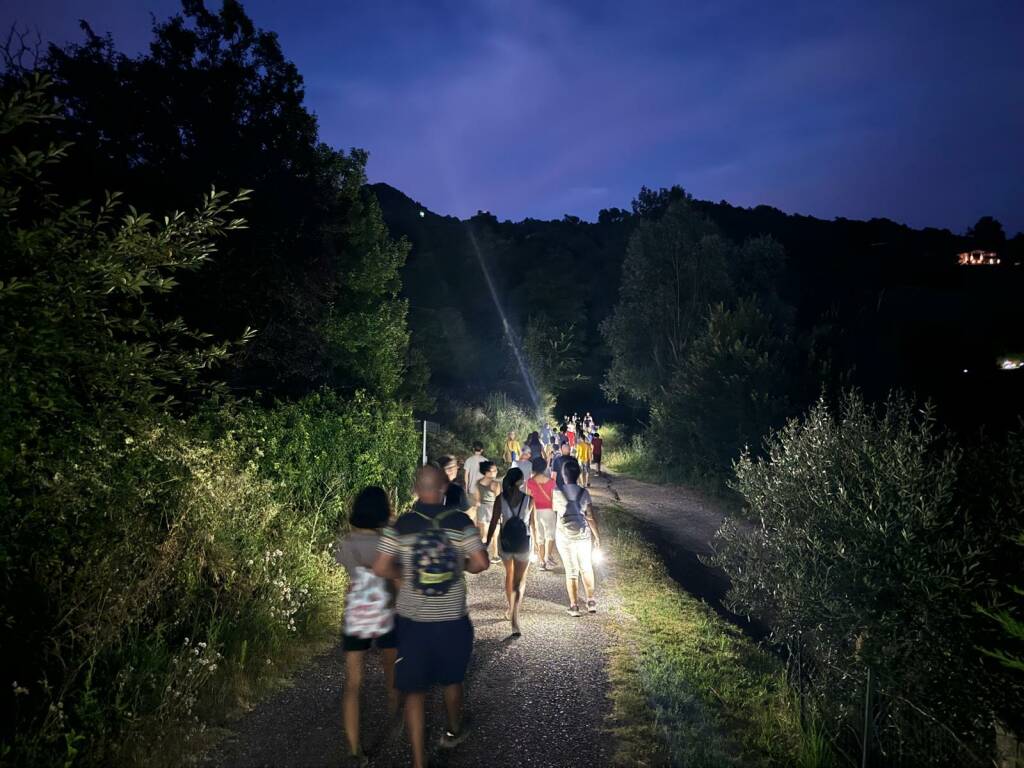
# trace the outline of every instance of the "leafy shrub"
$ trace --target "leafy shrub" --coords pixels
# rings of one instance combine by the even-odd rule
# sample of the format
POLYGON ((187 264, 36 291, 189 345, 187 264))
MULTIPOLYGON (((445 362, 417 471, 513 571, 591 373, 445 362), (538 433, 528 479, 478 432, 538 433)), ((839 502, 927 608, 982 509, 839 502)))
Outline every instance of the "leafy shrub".
POLYGON ((360 392, 348 400, 326 389, 293 403, 281 403, 271 410, 254 407, 243 408, 233 419, 224 421, 230 428, 230 434, 253 460, 260 476, 272 481, 278 501, 292 507, 308 521, 310 541, 325 543, 343 524, 350 500, 366 485, 379 485, 391 491, 396 499, 410 490, 418 456, 416 431, 407 406, 400 403, 380 403, 360 392))
POLYGON ((1021 512, 977 501, 995 496, 986 489, 972 501, 970 461, 937 429, 931 408, 919 409, 906 399, 894 397, 878 412, 853 393, 845 398, 837 415, 821 401, 800 421, 794 420, 767 441, 767 457, 759 461, 747 453, 737 462, 735 487, 746 502, 745 519, 728 519, 719 532, 716 562, 730 575, 735 608, 770 621, 775 637, 799 657, 812 693, 832 720, 834 734, 856 732, 863 704, 866 669, 872 670, 879 704, 877 729, 891 759, 962 762, 969 754, 986 754, 992 735, 992 715, 1022 693, 975 649, 984 631, 972 606, 992 591, 1011 513, 1021 512))
POLYGON ((719 303, 711 307, 704 330, 691 344, 685 362, 678 365, 662 396, 652 403, 649 437, 653 453, 662 462, 684 470, 687 479, 705 485, 722 487, 736 454, 746 447, 758 447, 763 436, 783 423, 792 406, 793 379, 789 373, 793 368, 793 345, 774 328, 772 320, 751 297, 739 301, 734 310, 719 303))
MULTIPOLYGON (((441 429, 439 435, 428 436, 428 449, 431 457, 446 454, 464 457, 472 453, 471 444, 478 439, 484 444, 484 455, 501 463, 507 433, 514 430, 521 444, 529 433, 540 429, 542 422, 524 406, 499 393, 493 394, 481 405, 459 404, 440 413, 441 429)), ((554 426, 554 419, 549 422, 554 426)))
POLYGON ((232 348, 152 311, 153 301, 174 291, 177 274, 204 266, 222 235, 245 225, 230 209, 245 197, 210 193, 198 211, 157 221, 109 198, 98 209, 60 204, 46 174, 67 153, 64 144, 34 150, 35 127, 55 117, 42 79, 0 99, 0 581, 0 677, 8 687, 0 698, 0 758, 10 765, 180 763, 181 746, 232 703, 239 684, 277 666, 297 641, 336 632, 344 582, 327 549, 349 494, 365 482, 402 486, 411 468, 410 413, 399 404, 382 405, 359 393, 346 400, 327 391, 266 411, 251 405, 233 406, 211 370, 232 348), (200 415, 181 403, 206 403, 200 415))

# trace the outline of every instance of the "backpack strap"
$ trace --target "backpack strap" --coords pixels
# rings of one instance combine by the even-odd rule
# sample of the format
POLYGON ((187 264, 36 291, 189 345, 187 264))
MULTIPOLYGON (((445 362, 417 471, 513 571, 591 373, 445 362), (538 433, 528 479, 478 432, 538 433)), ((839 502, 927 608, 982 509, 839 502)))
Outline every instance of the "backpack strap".
POLYGON ((445 518, 458 511, 453 509, 447 509, 432 517, 423 513, 418 510, 413 510, 417 515, 431 523, 434 528, 440 528, 440 522, 445 518))
MULTIPOLYGON (((550 492, 539 482, 535 482, 534 484, 537 489, 544 495, 548 502, 552 501, 552 496, 550 492)), ((551 481, 552 483, 555 481, 551 481)))

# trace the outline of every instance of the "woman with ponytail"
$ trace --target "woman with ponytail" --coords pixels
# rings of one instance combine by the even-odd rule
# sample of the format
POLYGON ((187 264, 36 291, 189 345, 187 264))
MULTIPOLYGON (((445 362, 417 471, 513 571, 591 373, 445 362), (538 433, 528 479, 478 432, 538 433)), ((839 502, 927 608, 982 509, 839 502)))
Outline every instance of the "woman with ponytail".
POLYGON ((501 531, 498 541, 499 555, 506 569, 505 590, 508 609, 505 617, 511 621, 513 636, 520 636, 519 611, 525 589, 525 579, 533 551, 532 542, 536 540, 536 524, 533 499, 523 491, 524 475, 518 467, 512 467, 502 480, 502 490, 491 520, 487 536, 488 544, 493 538, 500 519, 501 531), (497 507, 500 503, 500 516, 497 507))

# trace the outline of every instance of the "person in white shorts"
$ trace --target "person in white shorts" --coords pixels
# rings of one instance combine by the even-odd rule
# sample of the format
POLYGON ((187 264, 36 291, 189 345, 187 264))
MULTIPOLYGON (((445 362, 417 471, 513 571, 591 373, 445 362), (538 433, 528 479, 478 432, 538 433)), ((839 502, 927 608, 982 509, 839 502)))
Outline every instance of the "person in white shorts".
POLYGON ((525 590, 525 581, 533 549, 532 542, 536 540, 536 524, 533 499, 523 491, 524 478, 521 470, 514 466, 505 474, 500 495, 496 501, 493 515, 489 527, 486 542, 492 541, 500 519, 501 533, 498 540, 499 555, 506 569, 505 590, 507 607, 506 618, 511 620, 513 636, 520 636, 519 612, 525 590))
POLYGON ((589 491, 577 485, 581 472, 580 464, 573 458, 569 458, 562 466, 563 486, 561 490, 556 490, 554 497, 554 508, 557 516, 556 545, 565 570, 566 586, 570 603, 568 611, 571 616, 577 617, 581 615, 578 597, 578 581, 582 579, 586 600, 586 608, 589 613, 596 613, 597 608, 592 554, 600 545, 599 532, 589 491))
POLYGON ((538 536, 535 543, 542 570, 549 570, 555 567, 556 563, 553 556, 555 549, 556 515, 553 506, 556 481, 548 475, 547 462, 543 457, 535 457, 532 461, 532 475, 527 482, 527 492, 534 500, 538 524, 538 536))

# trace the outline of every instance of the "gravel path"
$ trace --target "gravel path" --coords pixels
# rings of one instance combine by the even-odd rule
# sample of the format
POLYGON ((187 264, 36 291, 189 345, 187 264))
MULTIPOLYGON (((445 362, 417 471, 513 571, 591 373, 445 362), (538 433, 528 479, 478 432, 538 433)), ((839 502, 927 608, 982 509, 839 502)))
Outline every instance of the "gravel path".
MULTIPOLYGON (((610 713, 606 655, 616 611, 613 566, 603 566, 599 576, 599 614, 575 619, 565 614, 566 597, 562 572, 550 573, 531 568, 521 618, 523 637, 511 639, 509 623, 503 619, 503 567, 498 563, 482 574, 468 577, 470 613, 475 627, 475 644, 466 687, 467 711, 472 719, 473 734, 450 753, 433 747, 430 764, 456 767, 609 766, 615 748, 608 729, 610 713)), ((208 768, 310 768, 345 765, 340 702, 345 669, 340 644, 299 671, 291 684, 230 725, 230 735, 202 761, 208 768)), ((614 502, 640 522, 669 565, 670 573, 685 589, 701 597, 756 636, 760 631, 720 606, 728 584, 724 574, 701 563, 699 556, 710 554, 713 536, 724 516, 719 505, 689 488, 655 485, 608 474, 591 479, 596 508, 614 502)), ((407 766, 411 760, 401 726, 385 716, 382 674, 375 655, 370 653, 364 683, 364 748, 371 752, 374 766, 407 766)), ((443 723, 443 707, 438 694, 428 706, 428 744, 436 745, 443 723)))
POLYGON ((650 484, 619 475, 605 474, 591 478, 591 492, 597 503, 615 501, 632 516, 649 526, 656 528, 674 547, 698 555, 706 555, 712 552, 711 543, 725 516, 722 505, 692 489, 682 486, 669 486, 650 484))
MULTIPOLYGON (((610 710, 605 656, 615 611, 614 576, 607 571, 599 574, 599 614, 575 618, 567 616, 563 574, 530 569, 521 617, 523 637, 511 639, 509 623, 503 619, 503 567, 498 563, 482 574, 469 577, 470 612, 475 628, 474 653, 467 680, 466 701, 474 733, 452 752, 433 749, 431 765, 462 766, 585 766, 593 768, 610 764, 614 741, 607 729, 610 710)), ((341 646, 311 662, 297 674, 292 686, 272 696, 230 726, 233 734, 203 760, 206 767, 227 768, 340 766, 345 765, 340 702, 344 670, 341 646)), ((409 766, 408 745, 399 727, 384 716, 383 683, 378 663, 372 662, 364 678, 364 749, 373 750, 373 766, 409 766)), ((443 723, 443 710, 439 695, 428 707, 428 744, 436 745, 443 723)))
POLYGON ((729 578, 722 570, 706 565, 705 558, 712 553, 714 536, 724 519, 726 511, 724 504, 693 489, 682 486, 657 485, 606 473, 591 478, 591 492, 597 505, 614 503, 638 521, 647 538, 657 549, 672 578, 688 592, 706 601, 720 616, 739 627, 755 640, 765 639, 769 629, 755 619, 733 613, 723 603, 730 586, 729 578))

